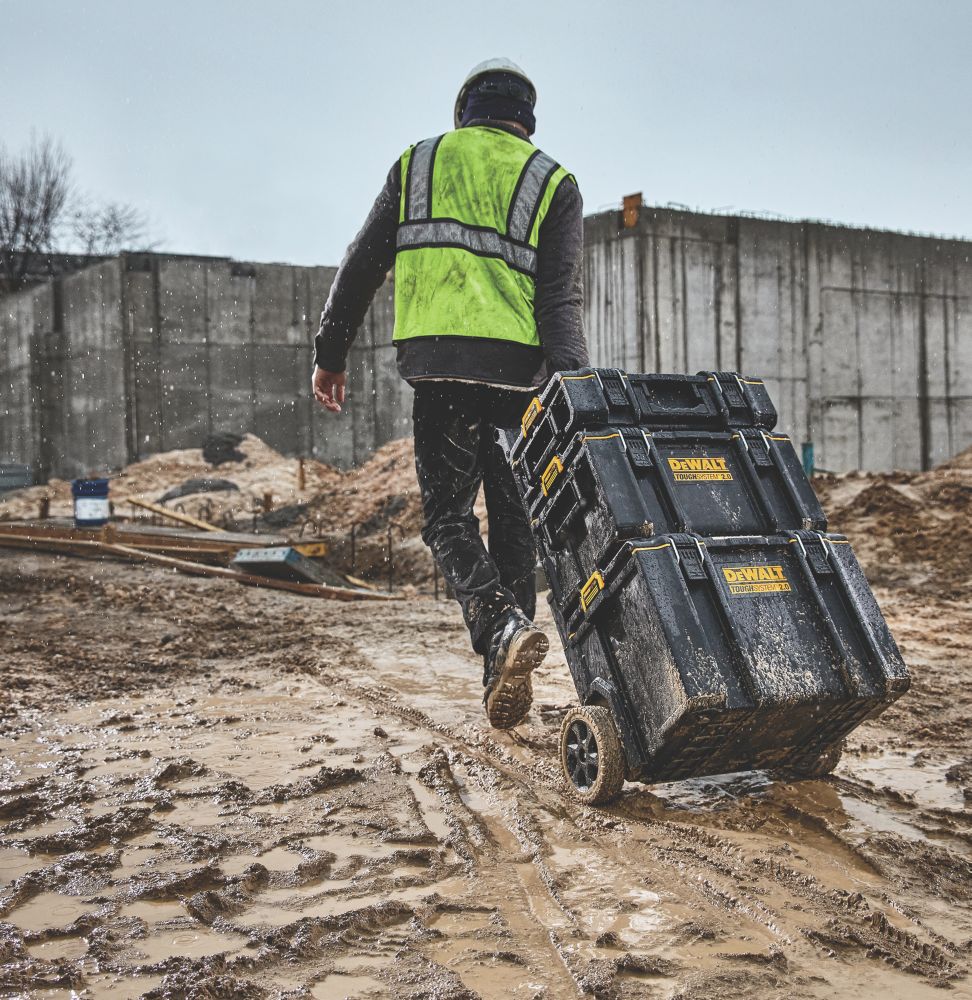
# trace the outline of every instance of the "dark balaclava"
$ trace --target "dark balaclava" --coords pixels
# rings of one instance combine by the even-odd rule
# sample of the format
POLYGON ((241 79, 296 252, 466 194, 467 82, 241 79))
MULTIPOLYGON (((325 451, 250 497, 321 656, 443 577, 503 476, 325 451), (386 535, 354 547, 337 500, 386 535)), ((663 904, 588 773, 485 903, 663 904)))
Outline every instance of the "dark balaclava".
POLYGON ((486 73, 473 83, 460 114, 460 125, 465 126, 471 121, 485 119, 491 120, 514 121, 524 126, 530 136, 535 132, 536 124, 531 88, 517 75, 506 72, 486 73))

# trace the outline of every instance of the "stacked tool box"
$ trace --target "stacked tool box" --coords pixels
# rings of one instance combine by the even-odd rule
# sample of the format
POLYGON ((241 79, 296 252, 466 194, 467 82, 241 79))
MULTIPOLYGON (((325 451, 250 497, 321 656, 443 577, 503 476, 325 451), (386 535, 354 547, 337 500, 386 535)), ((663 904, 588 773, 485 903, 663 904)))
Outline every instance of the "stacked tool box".
POLYGON ((774 432, 776 412, 761 381, 721 372, 682 376, 590 369, 556 375, 525 412, 520 432, 501 433, 550 584, 550 601, 582 707, 569 713, 562 735, 561 759, 576 796, 586 801, 605 801, 619 790, 623 777, 652 782, 756 768, 809 776, 834 767, 844 735, 908 690, 908 673, 846 539, 826 532, 826 519, 788 437, 774 432))

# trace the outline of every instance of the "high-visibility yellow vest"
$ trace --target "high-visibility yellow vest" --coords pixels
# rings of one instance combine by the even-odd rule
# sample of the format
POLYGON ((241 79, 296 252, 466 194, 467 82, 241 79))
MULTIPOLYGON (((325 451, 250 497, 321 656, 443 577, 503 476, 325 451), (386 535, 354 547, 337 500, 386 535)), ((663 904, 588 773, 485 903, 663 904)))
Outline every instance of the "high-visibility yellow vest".
POLYGON ((468 126, 411 146, 401 157, 402 191, 395 257, 395 342, 430 336, 500 339, 530 346, 539 346, 534 307, 539 231, 558 186, 569 175, 561 166, 526 140, 499 129, 482 126, 468 126))

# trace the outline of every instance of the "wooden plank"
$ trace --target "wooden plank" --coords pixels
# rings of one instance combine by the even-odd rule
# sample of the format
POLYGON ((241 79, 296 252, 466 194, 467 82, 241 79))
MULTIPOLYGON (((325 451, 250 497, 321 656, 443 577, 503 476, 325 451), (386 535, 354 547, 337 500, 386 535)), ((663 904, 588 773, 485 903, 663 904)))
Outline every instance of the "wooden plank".
POLYGON ((71 539, 51 538, 36 538, 20 533, 15 533, 0 532, 0 547, 27 549, 48 552, 84 555, 96 554, 103 544, 95 538, 87 541, 71 539))
POLYGON ((128 543, 138 547, 146 545, 168 546, 174 549, 182 547, 202 548, 216 552, 234 553, 241 548, 257 548, 287 544, 286 537, 224 532, 202 532, 195 530, 127 525, 112 523, 97 529, 80 529, 68 524, 54 524, 38 522, 0 522, 0 531, 9 534, 20 534, 38 538, 42 537, 86 541, 93 540, 128 543))
POLYGON ((393 594, 364 591, 324 585, 294 583, 236 571, 229 569, 158 554, 130 546, 93 539, 85 540, 43 537, 39 538, 19 533, 0 532, 0 547, 26 548, 31 550, 73 555, 112 556, 135 562, 142 562, 165 566, 190 575, 222 578, 244 585, 287 591, 305 596, 348 601, 367 600, 399 600, 393 594))
MULTIPOLYGON (((0 532, 0 547, 51 552, 69 555, 98 555, 104 545, 109 544, 96 536, 86 540, 62 538, 35 538, 19 533, 0 532)), ((234 550, 226 551, 220 548, 157 545, 153 544, 147 545, 139 542, 138 547, 144 551, 177 556, 192 556, 198 559, 214 560, 225 565, 231 558, 234 550)))
POLYGON ((169 566, 188 574, 224 578, 246 585, 283 590, 303 595, 349 601, 362 600, 398 600, 393 594, 377 592, 362 591, 325 585, 289 582, 248 573, 238 572, 228 568, 210 566, 170 557, 152 554, 123 545, 113 545, 105 543, 104 549, 126 555, 134 560, 169 566))
POLYGON ((150 511, 160 516, 191 525, 202 530, 213 532, 217 532, 222 529, 203 520, 171 510, 160 505, 134 496, 127 496, 124 501, 150 511))

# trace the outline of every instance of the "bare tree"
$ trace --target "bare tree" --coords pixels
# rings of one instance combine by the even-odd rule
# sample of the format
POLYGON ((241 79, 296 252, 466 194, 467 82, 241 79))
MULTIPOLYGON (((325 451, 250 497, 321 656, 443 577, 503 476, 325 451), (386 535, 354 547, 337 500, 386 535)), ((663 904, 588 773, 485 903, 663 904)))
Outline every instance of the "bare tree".
POLYGON ((71 160, 60 144, 48 137, 38 139, 34 137, 25 151, 12 156, 0 145, 0 280, 8 289, 18 287, 36 256, 53 251, 68 202, 72 195, 71 160))
POLYGON ((114 255, 125 249, 148 248, 146 240, 147 224, 144 216, 132 206, 116 202, 110 202, 100 206, 83 205, 74 210, 71 226, 76 245, 79 252, 91 255, 114 255))
POLYGON ((59 142, 47 136, 33 139, 23 153, 9 154, 0 144, 0 293, 22 287, 37 270, 38 258, 44 255, 73 252, 91 256, 114 255, 124 249, 152 249, 155 245, 147 240, 147 222, 143 214, 132 206, 118 202, 96 203, 78 193, 72 179, 72 161, 59 142))

